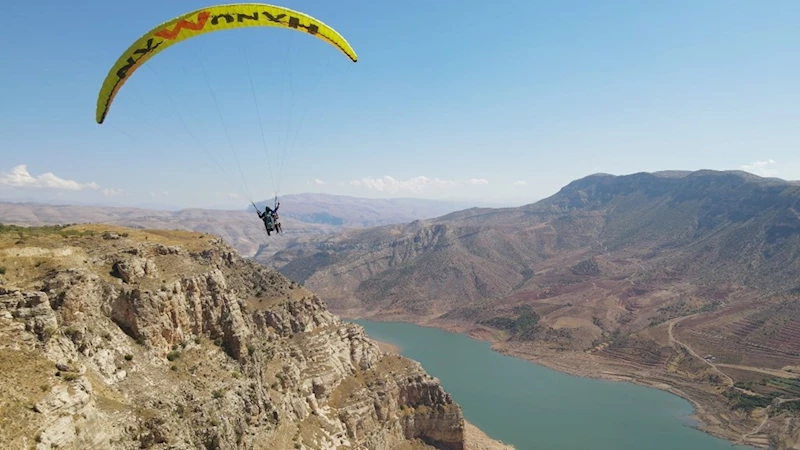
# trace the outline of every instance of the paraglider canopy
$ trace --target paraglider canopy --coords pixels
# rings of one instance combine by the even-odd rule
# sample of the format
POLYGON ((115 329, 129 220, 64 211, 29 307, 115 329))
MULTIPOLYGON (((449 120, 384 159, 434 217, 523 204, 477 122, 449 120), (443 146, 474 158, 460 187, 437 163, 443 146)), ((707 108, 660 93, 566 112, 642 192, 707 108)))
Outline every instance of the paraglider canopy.
POLYGON ((114 97, 130 75, 151 57, 174 44, 202 34, 221 30, 248 27, 281 27, 305 32, 332 45, 337 48, 354 62, 358 60, 356 53, 342 35, 323 22, 303 13, 279 6, 256 3, 235 3, 207 7, 187 13, 156 26, 137 40, 123 53, 112 67, 103 83, 97 100, 96 123, 103 124, 114 97))

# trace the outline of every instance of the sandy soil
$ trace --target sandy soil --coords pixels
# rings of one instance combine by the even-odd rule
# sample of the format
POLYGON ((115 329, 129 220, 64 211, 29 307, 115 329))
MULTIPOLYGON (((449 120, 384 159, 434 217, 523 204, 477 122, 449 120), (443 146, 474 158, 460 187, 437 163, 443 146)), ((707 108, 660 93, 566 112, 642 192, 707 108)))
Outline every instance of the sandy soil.
POLYGON ((465 438, 466 446, 465 450, 513 450, 514 447, 492 439, 474 425, 465 420, 465 438))
POLYGON ((401 348, 395 345, 372 339, 373 341, 377 343, 379 347, 383 352, 391 354, 401 354, 401 348))

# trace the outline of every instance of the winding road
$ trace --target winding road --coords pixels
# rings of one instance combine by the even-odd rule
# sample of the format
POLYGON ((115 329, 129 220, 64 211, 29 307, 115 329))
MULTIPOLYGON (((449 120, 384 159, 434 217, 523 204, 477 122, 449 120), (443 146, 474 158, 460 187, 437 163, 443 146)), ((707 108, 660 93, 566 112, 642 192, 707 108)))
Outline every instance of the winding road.
MULTIPOLYGON (((735 386, 734 380, 728 375, 723 372, 713 363, 701 357, 688 345, 680 341, 674 337, 673 329, 680 321, 695 316, 701 313, 696 313, 691 315, 674 319, 670 321, 668 331, 670 342, 678 345, 682 347, 693 356, 698 358, 709 366, 727 380, 728 387, 732 387, 748 395, 759 395, 759 394, 735 386)), ((769 415, 770 409, 783 403, 791 401, 799 401, 800 397, 796 398, 782 399, 776 399, 769 405, 763 409, 764 418, 754 429, 749 432, 742 435, 739 441, 741 444, 750 437, 759 433, 770 417, 769 415)), ((727 367, 733 367, 738 369, 752 371, 780 377, 784 371, 779 371, 747 366, 720 364, 720 366, 727 367)), ((797 378, 793 376, 783 376, 783 378, 797 378)))
POLYGON ((725 379, 727 380, 728 387, 734 387, 735 382, 730 376, 723 372, 713 363, 701 357, 688 345, 676 339, 674 336, 673 330, 676 324, 685 319, 698 315, 701 313, 697 313, 690 315, 671 320, 669 324, 668 331, 670 342, 678 345, 682 347, 693 356, 699 359, 708 365, 725 379))

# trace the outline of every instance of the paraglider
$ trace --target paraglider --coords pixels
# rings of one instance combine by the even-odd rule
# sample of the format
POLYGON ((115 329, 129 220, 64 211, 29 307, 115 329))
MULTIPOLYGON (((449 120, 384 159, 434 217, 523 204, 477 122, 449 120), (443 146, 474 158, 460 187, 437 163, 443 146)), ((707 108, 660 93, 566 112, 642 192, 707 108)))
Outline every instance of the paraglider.
MULTIPOLYGON (((96 110, 96 123, 101 124, 105 121, 112 103, 120 89, 136 70, 152 57, 175 44, 206 33, 229 29, 252 27, 279 27, 303 32, 330 44, 354 62, 359 61, 356 53, 344 37, 335 30, 319 20, 301 12, 274 5, 258 3, 235 3, 211 6, 186 13, 158 25, 143 35, 124 51, 111 68, 103 82, 97 99, 96 110)), ((264 222, 268 237, 273 230, 281 233, 282 229, 277 213, 277 187, 276 189, 276 206, 273 211, 267 206, 263 214, 256 208, 258 215, 264 222)))

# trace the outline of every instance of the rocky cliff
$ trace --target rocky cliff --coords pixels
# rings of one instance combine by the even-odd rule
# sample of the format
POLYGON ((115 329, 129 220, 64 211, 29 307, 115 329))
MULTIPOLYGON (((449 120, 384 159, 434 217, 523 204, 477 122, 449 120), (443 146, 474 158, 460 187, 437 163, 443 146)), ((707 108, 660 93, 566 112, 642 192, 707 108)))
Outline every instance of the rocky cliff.
POLYGON ((123 229, 96 225, 10 230, 0 232, 0 441, 4 448, 119 449, 149 448, 156 449, 415 449, 430 448, 458 450, 474 447, 464 439, 468 429, 459 407, 442 387, 414 361, 382 352, 359 327, 334 317, 314 293, 255 263, 243 259, 216 237, 189 232, 123 229))

